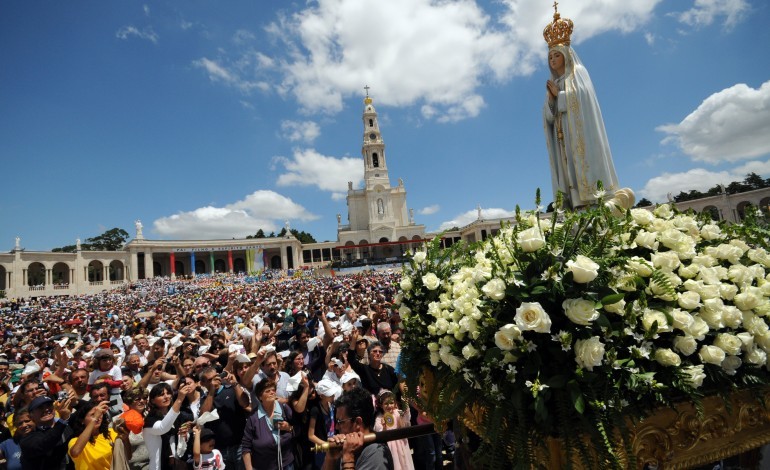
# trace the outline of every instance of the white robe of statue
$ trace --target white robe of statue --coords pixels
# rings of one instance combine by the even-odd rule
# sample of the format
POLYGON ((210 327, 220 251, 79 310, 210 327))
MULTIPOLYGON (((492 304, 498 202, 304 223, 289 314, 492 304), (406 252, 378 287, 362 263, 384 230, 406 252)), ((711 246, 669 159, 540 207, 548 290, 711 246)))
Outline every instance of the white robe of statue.
POLYGON ((558 86, 559 91, 556 99, 550 102, 547 93, 543 111, 545 133, 550 162, 554 200, 558 191, 562 192, 567 200, 564 205, 571 207, 591 205, 596 202, 597 182, 601 181, 608 197, 619 187, 600 109, 589 74, 580 61, 576 53, 570 46, 558 45, 551 48, 562 53, 565 60, 564 74, 557 77, 557 72, 551 69, 551 78, 558 86), (564 139, 559 138, 560 129, 564 139))

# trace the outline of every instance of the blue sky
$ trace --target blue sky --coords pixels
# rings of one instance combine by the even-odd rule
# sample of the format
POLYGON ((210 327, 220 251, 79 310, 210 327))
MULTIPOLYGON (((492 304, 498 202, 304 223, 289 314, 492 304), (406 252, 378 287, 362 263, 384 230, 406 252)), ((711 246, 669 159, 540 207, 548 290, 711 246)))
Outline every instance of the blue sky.
MULTIPOLYGON (((552 2, 542 0, 450 1, 406 0, 327 0, 289 3, 260 1, 66 2, 0 1, 0 154, 2 190, 0 201, 0 250, 12 249, 16 235, 27 250, 50 250, 119 226, 134 236, 134 221, 141 218, 146 239, 242 238, 260 229, 279 231, 287 218, 292 227, 312 233, 319 241, 336 239, 336 213, 347 214, 344 196, 349 181, 362 185, 363 87, 369 85, 379 117, 392 184, 403 177, 416 220, 431 230, 470 222, 479 204, 487 217, 508 215, 517 206, 532 208, 538 186, 548 201, 552 189, 540 113, 548 75, 542 29, 552 19, 552 2)), ((654 202, 666 201, 666 194, 740 180, 751 171, 770 177, 770 63, 768 57, 770 5, 759 0, 563 0, 558 10, 576 23, 573 44, 590 73, 599 98, 620 183, 654 202)))

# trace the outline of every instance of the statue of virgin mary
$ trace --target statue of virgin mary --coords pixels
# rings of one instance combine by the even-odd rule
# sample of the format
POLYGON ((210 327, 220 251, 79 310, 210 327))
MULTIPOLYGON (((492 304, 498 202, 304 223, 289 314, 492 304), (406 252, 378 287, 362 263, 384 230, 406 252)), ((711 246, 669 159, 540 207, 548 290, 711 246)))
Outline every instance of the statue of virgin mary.
POLYGON ((563 193, 566 207, 577 208, 596 203, 599 181, 609 197, 618 189, 618 182, 600 109, 590 77, 574 49, 570 47, 570 36, 572 32, 572 20, 561 19, 559 13, 555 11, 553 22, 546 27, 543 34, 549 45, 548 62, 552 77, 546 83, 546 96, 543 112, 544 127, 550 163, 554 196, 559 192, 563 193))

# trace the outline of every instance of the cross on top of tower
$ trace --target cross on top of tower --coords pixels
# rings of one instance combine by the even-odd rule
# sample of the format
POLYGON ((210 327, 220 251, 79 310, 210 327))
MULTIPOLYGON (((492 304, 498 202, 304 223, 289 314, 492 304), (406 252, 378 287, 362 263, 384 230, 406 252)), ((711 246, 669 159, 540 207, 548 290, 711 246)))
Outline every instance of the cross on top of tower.
POLYGON ((370 87, 367 85, 365 85, 364 88, 365 89, 366 97, 370 96, 369 95, 369 91, 370 87))

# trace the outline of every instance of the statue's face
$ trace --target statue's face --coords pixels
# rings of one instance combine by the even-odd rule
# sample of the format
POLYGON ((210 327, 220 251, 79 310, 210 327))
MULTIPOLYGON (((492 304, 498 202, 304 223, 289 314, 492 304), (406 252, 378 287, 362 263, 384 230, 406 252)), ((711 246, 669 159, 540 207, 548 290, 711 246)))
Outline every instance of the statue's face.
POLYGON ((548 55, 549 65, 552 70, 556 71, 559 75, 563 74, 565 65, 565 60, 563 55, 560 51, 556 50, 551 50, 548 55))

